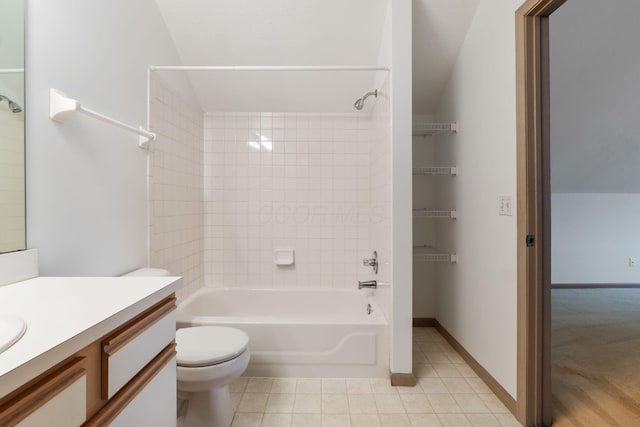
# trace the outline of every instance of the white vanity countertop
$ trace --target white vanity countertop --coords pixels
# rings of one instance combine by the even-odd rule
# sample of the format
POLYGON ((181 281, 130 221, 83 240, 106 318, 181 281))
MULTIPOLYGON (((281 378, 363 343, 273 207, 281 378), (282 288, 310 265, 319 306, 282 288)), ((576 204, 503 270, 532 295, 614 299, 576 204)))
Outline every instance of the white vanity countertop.
POLYGON ((0 314, 12 314, 23 318, 27 324, 27 329, 23 337, 15 344, 0 354, 0 398, 88 345, 173 293, 182 286, 182 279, 178 277, 91 277, 87 278, 40 277, 0 287, 0 314))

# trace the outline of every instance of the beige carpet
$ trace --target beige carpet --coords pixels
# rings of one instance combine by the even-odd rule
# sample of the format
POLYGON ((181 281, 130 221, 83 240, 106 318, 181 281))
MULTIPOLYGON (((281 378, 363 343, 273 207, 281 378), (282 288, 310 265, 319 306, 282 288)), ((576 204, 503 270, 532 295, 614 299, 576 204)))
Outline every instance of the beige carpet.
POLYGON ((555 426, 597 427, 602 426, 640 426, 640 289, 553 289, 552 294, 552 359, 553 397, 555 426))

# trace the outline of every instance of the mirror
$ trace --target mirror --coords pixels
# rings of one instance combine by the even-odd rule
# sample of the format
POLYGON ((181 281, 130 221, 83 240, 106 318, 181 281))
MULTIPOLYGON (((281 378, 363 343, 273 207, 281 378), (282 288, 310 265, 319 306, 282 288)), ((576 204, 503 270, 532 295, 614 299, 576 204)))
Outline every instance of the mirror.
POLYGON ((25 122, 24 99, 24 41, 25 5, 24 0, 0 0, 0 14, 2 21, 0 28, 0 253, 26 249, 25 192, 25 161, 24 126, 25 122))

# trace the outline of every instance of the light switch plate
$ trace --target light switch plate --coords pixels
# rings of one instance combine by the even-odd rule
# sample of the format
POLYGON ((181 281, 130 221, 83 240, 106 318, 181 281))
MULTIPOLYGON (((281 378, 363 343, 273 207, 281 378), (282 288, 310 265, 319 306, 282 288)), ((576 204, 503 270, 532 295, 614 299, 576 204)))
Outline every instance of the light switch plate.
POLYGON ((504 216, 512 216, 513 214, 513 201, 512 196, 499 196, 498 206, 499 210, 499 215, 504 216))

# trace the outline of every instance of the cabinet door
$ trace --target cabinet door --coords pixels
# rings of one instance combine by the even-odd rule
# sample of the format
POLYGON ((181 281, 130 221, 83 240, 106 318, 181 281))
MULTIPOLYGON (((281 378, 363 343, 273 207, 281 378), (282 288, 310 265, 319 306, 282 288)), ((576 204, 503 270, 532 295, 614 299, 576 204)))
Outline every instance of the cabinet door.
POLYGON ((31 427, 54 426, 62 427, 79 426, 85 421, 86 409, 86 376, 82 376, 58 394, 49 400, 23 420, 16 425, 19 427, 31 427))
POLYGON ((59 427, 79 426, 86 420, 86 372, 84 358, 77 358, 61 368, 55 370, 31 386, 0 408, 0 425, 5 426, 36 427, 46 426, 59 427))
POLYGON ((84 424, 85 427, 109 426, 124 427, 175 427, 177 419, 176 414, 176 359, 175 342, 168 346, 114 396, 103 408, 84 424))
POLYGON ((102 399, 110 399, 140 371, 152 361, 168 344, 174 340, 176 327, 175 312, 176 307, 175 298, 168 298, 118 330, 103 341, 102 366, 102 399))
POLYGON ((174 357, 137 396, 127 406, 113 421, 109 426, 114 427, 150 426, 157 427, 175 427, 177 419, 176 402, 176 360, 174 357))

